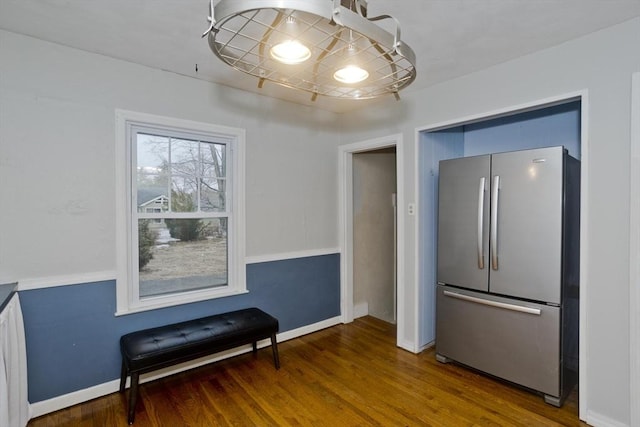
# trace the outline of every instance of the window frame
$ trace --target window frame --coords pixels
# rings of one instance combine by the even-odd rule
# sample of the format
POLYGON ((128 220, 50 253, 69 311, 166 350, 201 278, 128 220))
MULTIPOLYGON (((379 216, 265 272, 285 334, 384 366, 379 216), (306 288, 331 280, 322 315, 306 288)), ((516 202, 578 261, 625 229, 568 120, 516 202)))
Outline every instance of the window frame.
POLYGON ((116 315, 122 315, 246 293, 245 238, 245 203, 244 199, 245 133, 243 129, 131 111, 116 109, 116 145, 115 149, 116 179, 116 260, 117 267, 116 278, 116 315), (179 135, 187 136, 200 135, 204 141, 214 140, 225 141, 228 150, 227 159, 228 172, 227 199, 228 224, 227 231, 228 282, 227 286, 183 292, 175 294, 161 295, 140 299, 137 278, 137 228, 132 224, 139 219, 133 212, 135 181, 134 171, 137 165, 132 138, 137 129, 152 128, 172 136, 179 135))

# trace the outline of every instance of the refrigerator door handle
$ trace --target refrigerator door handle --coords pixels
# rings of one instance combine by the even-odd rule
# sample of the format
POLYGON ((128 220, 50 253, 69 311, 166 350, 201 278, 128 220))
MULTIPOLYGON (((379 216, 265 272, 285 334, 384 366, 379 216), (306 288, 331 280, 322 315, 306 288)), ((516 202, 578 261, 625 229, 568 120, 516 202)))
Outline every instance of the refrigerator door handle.
POLYGON ((477 229, 477 260, 479 269, 484 269, 483 237, 484 232, 483 228, 484 220, 483 222, 484 214, 484 201, 485 181, 485 177, 481 177, 480 179, 478 197, 477 229))
POLYGON ((539 309, 511 304, 474 297, 449 291, 445 290, 443 295, 450 297, 475 303, 488 306, 519 312, 529 314, 537 315, 541 315, 541 310, 539 309))
POLYGON ((500 176, 496 174, 493 178, 491 201, 491 226, 490 238, 492 265, 492 270, 498 270, 498 204, 500 176))

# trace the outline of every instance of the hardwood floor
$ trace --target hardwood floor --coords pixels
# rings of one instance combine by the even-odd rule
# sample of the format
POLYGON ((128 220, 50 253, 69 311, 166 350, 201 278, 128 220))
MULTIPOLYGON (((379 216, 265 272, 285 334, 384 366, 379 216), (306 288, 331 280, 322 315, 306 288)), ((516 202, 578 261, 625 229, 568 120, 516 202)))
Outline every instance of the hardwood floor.
MULTIPOLYGON (((485 426, 587 426, 578 420, 577 399, 575 391, 561 409, 545 404, 541 396, 452 364, 444 365, 436 362, 433 349, 415 355, 395 347, 395 326, 367 316, 348 325, 340 325, 279 344, 282 369, 274 370, 270 349, 264 348, 255 355, 250 353, 208 365, 142 385, 134 426, 485 426)), ((98 399, 31 420, 28 427, 57 426, 127 426, 125 394, 115 393, 98 399)))

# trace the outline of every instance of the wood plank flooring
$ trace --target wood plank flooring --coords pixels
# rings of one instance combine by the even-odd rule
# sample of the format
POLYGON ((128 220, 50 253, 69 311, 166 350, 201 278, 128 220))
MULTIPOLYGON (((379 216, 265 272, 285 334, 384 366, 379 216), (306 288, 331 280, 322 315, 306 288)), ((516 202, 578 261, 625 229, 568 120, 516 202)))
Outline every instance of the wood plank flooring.
MULTIPOLYGON (((256 356, 250 353, 141 385, 141 392, 134 427, 161 426, 478 426, 587 426, 578 420, 577 398, 575 391, 561 409, 544 404, 541 396, 453 364, 441 364, 436 361, 433 348, 417 355, 395 347, 395 326, 366 316, 348 325, 340 325, 279 344, 282 369, 275 371, 270 348, 261 349, 256 356)), ((31 420, 28 427, 61 426, 126 426, 126 394, 115 393, 98 399, 31 420)))

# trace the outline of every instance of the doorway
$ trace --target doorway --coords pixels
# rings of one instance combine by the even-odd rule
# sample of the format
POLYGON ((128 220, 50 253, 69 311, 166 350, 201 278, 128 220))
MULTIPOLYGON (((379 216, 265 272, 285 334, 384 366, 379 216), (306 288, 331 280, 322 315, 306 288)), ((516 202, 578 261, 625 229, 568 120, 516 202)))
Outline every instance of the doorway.
MULTIPOLYGON (((405 205, 405 199, 403 179, 404 173, 402 133, 346 145, 339 147, 339 207, 341 258, 341 311, 343 323, 353 322, 354 316, 354 191, 353 168, 354 158, 357 154, 379 150, 395 149, 396 204, 399 208, 405 205)), ((396 323, 397 345, 410 351, 415 352, 414 340, 407 340, 405 336, 406 321, 412 322, 407 316, 412 315, 406 311, 411 311, 412 307, 408 307, 405 298, 404 267, 405 219, 402 214, 397 214, 395 254, 397 268, 395 273, 396 283, 396 323)), ((363 310, 362 306, 358 305, 357 310, 363 310)))
POLYGON ((357 153, 353 154, 353 213, 353 292, 354 318, 369 315, 392 324, 396 323, 396 216, 396 147, 388 147, 381 149, 357 153))

